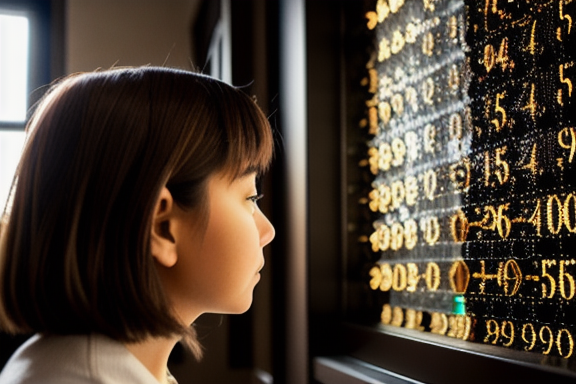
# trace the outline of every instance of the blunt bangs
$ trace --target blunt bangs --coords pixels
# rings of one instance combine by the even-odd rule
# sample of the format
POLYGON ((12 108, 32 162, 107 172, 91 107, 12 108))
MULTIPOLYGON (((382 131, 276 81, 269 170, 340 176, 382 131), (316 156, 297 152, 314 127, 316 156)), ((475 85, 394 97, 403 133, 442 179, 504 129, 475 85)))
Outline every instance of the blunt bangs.
POLYGON ((262 174, 266 172, 273 157, 273 138, 271 129, 268 120, 261 110, 256 105, 254 100, 245 95, 242 90, 234 89, 239 94, 236 102, 231 101, 226 104, 232 106, 232 113, 225 114, 226 118, 223 124, 227 132, 228 155, 223 169, 234 179, 248 173, 255 172, 258 174, 262 174))

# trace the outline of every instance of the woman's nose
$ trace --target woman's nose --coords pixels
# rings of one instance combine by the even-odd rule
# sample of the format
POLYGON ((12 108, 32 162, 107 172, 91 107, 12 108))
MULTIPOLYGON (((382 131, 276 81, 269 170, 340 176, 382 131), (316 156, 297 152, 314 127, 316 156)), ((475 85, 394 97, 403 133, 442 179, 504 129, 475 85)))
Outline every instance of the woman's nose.
POLYGON ((257 223, 260 236, 260 246, 263 247, 271 242, 275 236, 275 230, 273 226, 266 216, 262 212, 258 210, 258 223, 257 223))

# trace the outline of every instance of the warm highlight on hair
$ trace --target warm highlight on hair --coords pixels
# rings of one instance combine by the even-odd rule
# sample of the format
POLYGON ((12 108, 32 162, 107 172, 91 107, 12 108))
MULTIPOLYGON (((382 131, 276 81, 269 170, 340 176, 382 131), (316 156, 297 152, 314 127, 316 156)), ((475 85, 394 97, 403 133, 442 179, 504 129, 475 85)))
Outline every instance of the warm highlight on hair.
POLYGON ((272 158, 273 138, 267 119, 252 99, 240 90, 207 76, 166 68, 143 67, 114 70, 71 76, 53 87, 38 107, 28 126, 28 137, 14 182, 12 201, 7 207, 0 248, 0 328, 13 333, 35 332, 61 334, 100 332, 123 342, 136 342, 150 336, 191 335, 192 329, 180 324, 172 315, 151 255, 149 239, 154 206, 162 186, 167 186, 177 204, 184 208, 202 208, 207 177, 223 170, 232 178, 241 176, 247 169, 263 172, 272 158))

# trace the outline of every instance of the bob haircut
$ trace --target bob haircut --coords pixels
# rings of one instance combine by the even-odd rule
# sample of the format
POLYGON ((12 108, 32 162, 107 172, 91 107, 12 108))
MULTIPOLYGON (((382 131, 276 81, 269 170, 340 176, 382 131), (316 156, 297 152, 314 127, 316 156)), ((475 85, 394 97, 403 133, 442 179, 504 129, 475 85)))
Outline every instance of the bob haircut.
POLYGON ((0 249, 0 328, 12 333, 81 334, 98 332, 123 342, 138 342, 149 336, 181 336, 199 356, 199 348, 192 328, 182 324, 174 317, 158 276, 150 248, 150 234, 155 203, 163 186, 167 186, 177 204, 184 209, 199 209, 207 222, 205 194, 207 177, 217 172, 225 172, 232 180, 250 172, 265 172, 273 153, 272 133, 266 117, 251 98, 241 90, 204 75, 169 68, 141 67, 118 69, 70 76, 51 88, 34 113, 27 127, 28 136, 5 212, 0 249))

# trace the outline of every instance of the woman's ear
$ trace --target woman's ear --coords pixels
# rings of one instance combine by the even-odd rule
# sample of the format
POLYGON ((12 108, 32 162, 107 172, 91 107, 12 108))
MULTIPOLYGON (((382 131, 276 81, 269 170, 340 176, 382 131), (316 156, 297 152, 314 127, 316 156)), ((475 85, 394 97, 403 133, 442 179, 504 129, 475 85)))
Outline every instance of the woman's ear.
POLYGON ((178 257, 176 243, 172 232, 174 229, 175 220, 174 201, 170 191, 165 187, 163 187, 156 202, 152 221, 150 241, 151 245, 151 253, 158 263, 165 267, 169 268, 176 264, 178 257))

